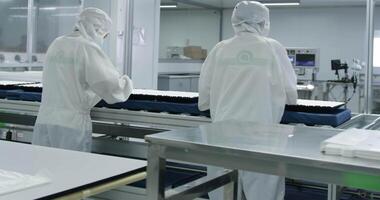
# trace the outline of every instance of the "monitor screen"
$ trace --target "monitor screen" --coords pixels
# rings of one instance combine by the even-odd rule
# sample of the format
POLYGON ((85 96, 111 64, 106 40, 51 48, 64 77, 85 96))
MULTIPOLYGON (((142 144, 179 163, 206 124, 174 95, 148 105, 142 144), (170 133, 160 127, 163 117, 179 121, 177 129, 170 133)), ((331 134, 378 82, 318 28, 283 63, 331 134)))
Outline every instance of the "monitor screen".
POLYGON ((316 55, 314 54, 297 54, 296 57, 296 66, 313 67, 317 66, 316 65, 316 55))
POLYGON ((339 60, 331 60, 331 69, 334 70, 339 70, 341 67, 341 61, 339 60))

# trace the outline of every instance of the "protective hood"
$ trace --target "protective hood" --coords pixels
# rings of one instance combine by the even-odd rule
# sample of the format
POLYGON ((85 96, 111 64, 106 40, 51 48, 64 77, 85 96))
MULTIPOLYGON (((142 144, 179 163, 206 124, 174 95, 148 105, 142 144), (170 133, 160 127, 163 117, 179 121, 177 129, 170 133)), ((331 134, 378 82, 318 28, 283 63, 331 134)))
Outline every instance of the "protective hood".
POLYGON ((98 44, 100 46, 104 43, 104 39, 109 33, 112 22, 111 18, 103 11, 97 8, 86 8, 80 13, 78 22, 76 23, 75 28, 75 29, 79 31, 83 37, 98 44))
POLYGON ((262 36, 268 36, 270 28, 270 24, 269 9, 264 5, 258 2, 254 1, 240 1, 235 7, 233 12, 231 22, 232 20, 232 25, 236 34, 240 32, 250 32, 257 33, 262 36))

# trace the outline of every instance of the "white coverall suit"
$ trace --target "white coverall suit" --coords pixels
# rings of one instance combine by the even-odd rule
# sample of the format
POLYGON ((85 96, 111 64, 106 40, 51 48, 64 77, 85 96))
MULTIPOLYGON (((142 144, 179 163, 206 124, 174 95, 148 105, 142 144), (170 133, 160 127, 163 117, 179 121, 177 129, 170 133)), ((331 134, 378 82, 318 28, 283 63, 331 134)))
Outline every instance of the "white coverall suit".
POLYGON ((47 52, 45 66, 43 72, 43 87, 42 100, 34 130, 32 144, 74 150, 90 152, 92 143, 92 122, 90 116, 90 110, 102 99, 111 104, 126 101, 132 92, 132 81, 125 75, 121 75, 117 70, 108 57, 102 50, 100 46, 107 35, 111 24, 111 20, 105 12, 95 8, 87 8, 80 15, 73 33, 58 38, 52 43, 47 52))
MULTIPOLYGON (((232 120, 266 123, 280 123, 284 110, 285 104, 295 104, 297 100, 296 75, 288 58, 286 49, 278 42, 265 36, 269 33, 269 10, 263 5, 257 2, 244 1, 237 4, 233 13, 232 22, 236 35, 232 38, 218 43, 210 53, 201 70, 199 93, 199 109, 203 111, 210 109, 212 122, 232 120)), ((245 171, 240 171, 239 178, 240 185, 246 199, 251 200, 283 200, 285 191, 285 178, 281 177, 245 171)), ((223 191, 220 189, 210 193, 211 200, 218 200, 223 199, 223 191)), ((215 174, 221 168, 209 166, 208 174, 215 174)))

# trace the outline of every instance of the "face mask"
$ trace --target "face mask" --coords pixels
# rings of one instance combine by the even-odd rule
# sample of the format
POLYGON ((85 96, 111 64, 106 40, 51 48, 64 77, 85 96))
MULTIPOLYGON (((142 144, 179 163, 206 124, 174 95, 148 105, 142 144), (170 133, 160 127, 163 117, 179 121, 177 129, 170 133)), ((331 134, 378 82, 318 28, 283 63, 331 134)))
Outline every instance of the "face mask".
POLYGON ((95 37, 94 39, 97 44, 101 47, 103 46, 104 40, 108 37, 109 33, 100 28, 96 27, 95 28, 95 37))

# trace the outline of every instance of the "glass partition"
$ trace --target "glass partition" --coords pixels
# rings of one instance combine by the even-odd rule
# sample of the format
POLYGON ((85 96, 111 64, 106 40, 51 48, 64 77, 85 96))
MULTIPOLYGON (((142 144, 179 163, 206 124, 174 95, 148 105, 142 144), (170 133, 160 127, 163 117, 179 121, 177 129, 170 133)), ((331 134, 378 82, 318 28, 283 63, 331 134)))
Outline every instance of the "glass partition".
POLYGON ((223 30, 223 9, 219 4, 221 1, 215 6, 214 2, 206 1, 181 1, 161 0, 160 27, 159 52, 158 83, 158 89, 163 90, 172 90, 194 92, 198 92, 198 84, 200 69, 204 60, 213 48, 222 38, 223 30))
POLYGON ((102 9, 109 14, 113 21, 110 37, 107 37, 102 47, 111 58, 114 63, 118 63, 118 68, 123 72, 123 60, 118 58, 124 50, 124 45, 116 44, 124 41, 125 15, 124 0, 7 0, 5 1, 0 1, 0 70, 24 71, 25 70, 42 70, 45 54, 52 41, 58 37, 69 33, 72 31, 78 16, 82 9, 88 7, 94 7, 102 9))
POLYGON ((32 41, 33 47, 32 63, 37 65, 37 63, 42 65, 44 61, 44 56, 48 48, 52 41, 58 37, 71 32, 79 14, 81 10, 81 0, 34 0, 34 20, 34 32, 32 41))
POLYGON ((207 57, 207 53, 219 42, 220 28, 220 13, 214 10, 210 9, 197 8, 178 9, 163 8, 161 11, 160 38, 160 59, 176 59, 178 60, 183 59, 203 60, 207 57))
POLYGON ((26 50, 27 48, 27 10, 28 2, 24 0, 10 0, 6 1, 0 1, 0 67, 6 67, 23 65, 27 60, 26 50))
MULTIPOLYGON (((33 62, 43 62, 43 57, 48 47, 55 38, 70 33, 72 30, 82 9, 88 7, 95 7, 103 10, 112 17, 112 3, 116 4, 118 1, 104 0, 52 0, 34 0, 34 5, 36 8, 35 17, 36 15, 36 21, 35 25, 36 29, 33 45, 33 55, 40 59, 36 60, 34 56, 33 62)), ((111 38, 115 38, 117 34, 114 30, 106 39, 102 47, 109 55, 115 51, 113 48, 117 45, 111 45, 111 38)), ((116 22, 116 19, 112 20, 116 22)))

